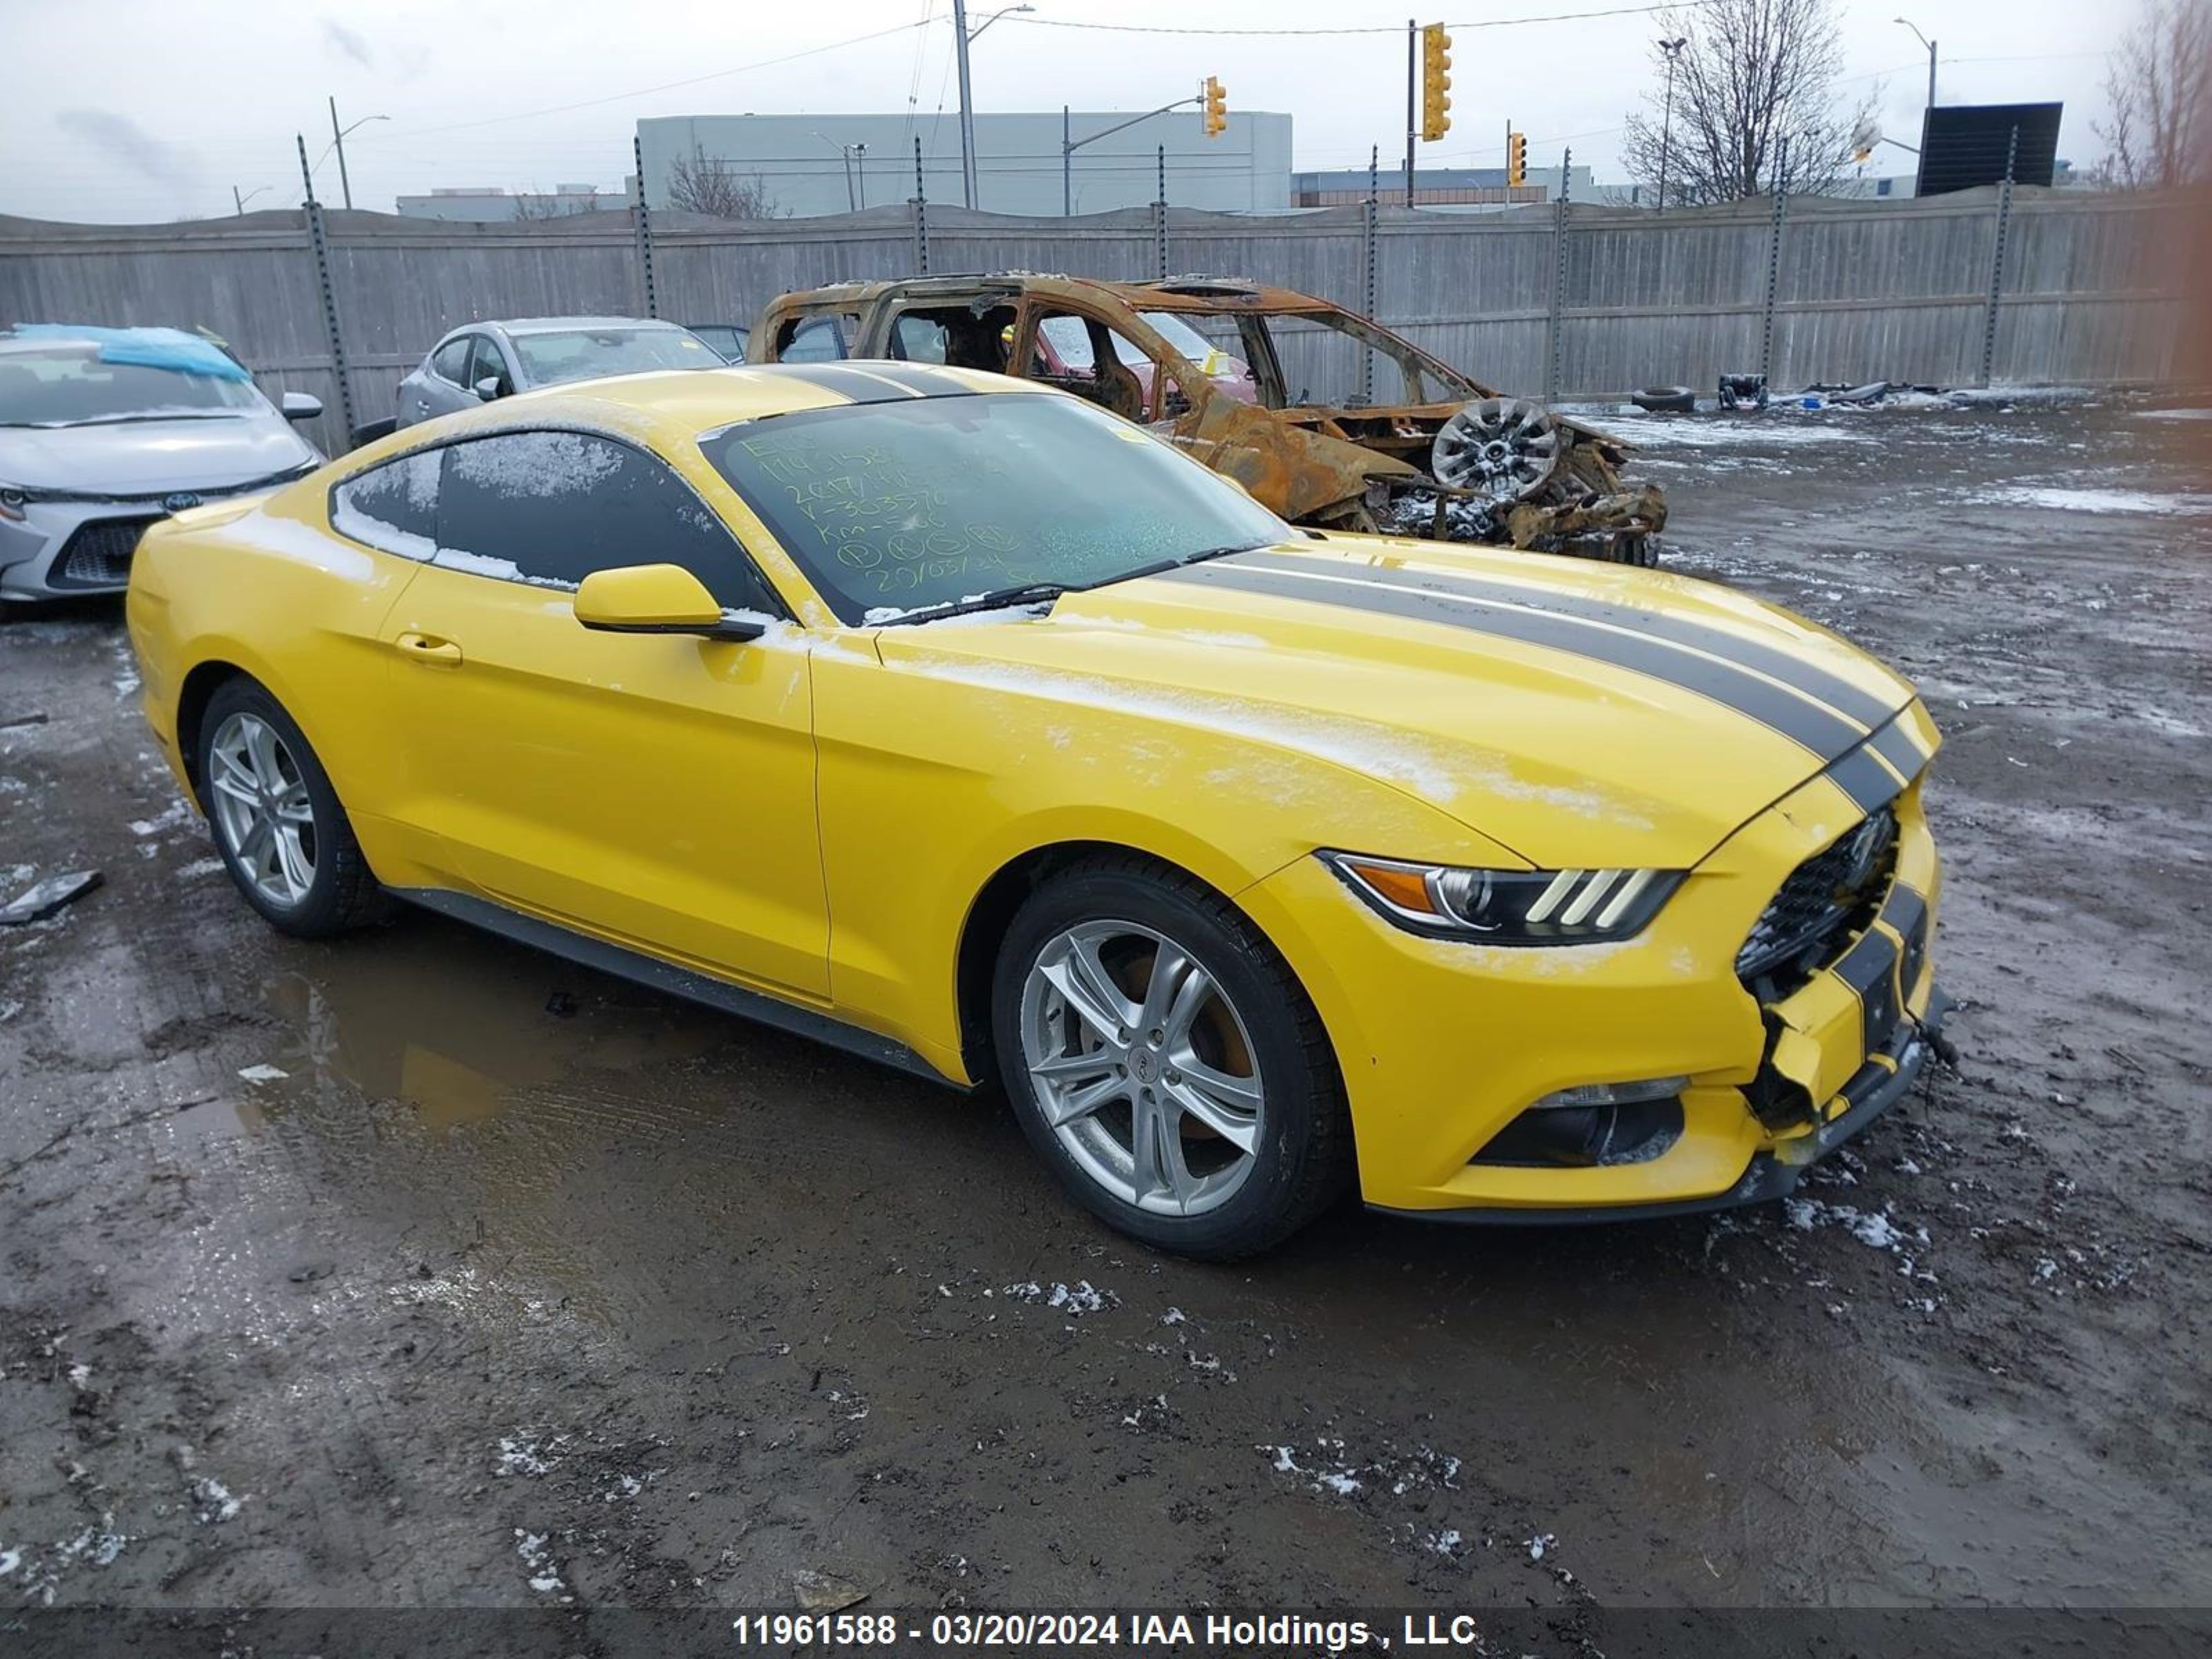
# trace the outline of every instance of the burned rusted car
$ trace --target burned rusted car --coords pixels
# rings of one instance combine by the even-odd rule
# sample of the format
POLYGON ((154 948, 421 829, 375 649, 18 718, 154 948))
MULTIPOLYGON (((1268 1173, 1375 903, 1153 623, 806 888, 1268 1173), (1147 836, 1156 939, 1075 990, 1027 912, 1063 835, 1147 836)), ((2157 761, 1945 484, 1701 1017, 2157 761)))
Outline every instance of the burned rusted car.
POLYGON ((1134 283, 1011 272, 848 283, 782 295, 768 305, 749 338, 748 362, 782 363, 884 357, 989 370, 1052 383, 1154 428, 1292 521, 1338 530, 1420 535, 1650 565, 1667 509, 1661 487, 1622 480, 1626 447, 1599 430, 1478 382, 1389 330, 1322 299, 1225 277, 1188 276, 1134 283))

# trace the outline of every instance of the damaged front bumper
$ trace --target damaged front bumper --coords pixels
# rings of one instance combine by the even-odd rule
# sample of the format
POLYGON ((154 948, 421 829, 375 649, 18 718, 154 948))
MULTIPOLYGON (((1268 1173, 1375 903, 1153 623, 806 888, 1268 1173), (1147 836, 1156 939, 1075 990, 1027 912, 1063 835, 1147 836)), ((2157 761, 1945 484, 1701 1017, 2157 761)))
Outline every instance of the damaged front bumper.
POLYGON ((1870 1061, 1844 1090, 1845 1109, 1798 1138, 1755 1155, 1735 1185, 1720 1194, 1645 1204, 1553 1209, 1465 1208, 1456 1209, 1407 1209, 1370 1204, 1377 1212, 1425 1220, 1496 1226, 1553 1226, 1654 1219, 1711 1212, 1779 1200, 1792 1194, 1812 1168, 1870 1127, 1908 1094, 1931 1059, 1946 1059, 1951 1051, 1941 1027, 1953 1004, 1940 988, 1932 988, 1924 1015, 1902 1018, 1887 1054, 1889 1066, 1870 1061))

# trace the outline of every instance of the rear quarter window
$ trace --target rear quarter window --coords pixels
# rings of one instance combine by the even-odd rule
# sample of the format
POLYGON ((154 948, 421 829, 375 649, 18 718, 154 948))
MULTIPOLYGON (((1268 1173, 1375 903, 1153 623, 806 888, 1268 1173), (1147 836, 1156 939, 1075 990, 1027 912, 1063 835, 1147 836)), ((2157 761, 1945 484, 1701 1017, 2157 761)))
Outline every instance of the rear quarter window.
POLYGON ((435 554, 441 452, 433 449, 420 451, 362 471, 332 487, 329 507, 332 527, 343 535, 374 548, 407 558, 427 561, 435 554))

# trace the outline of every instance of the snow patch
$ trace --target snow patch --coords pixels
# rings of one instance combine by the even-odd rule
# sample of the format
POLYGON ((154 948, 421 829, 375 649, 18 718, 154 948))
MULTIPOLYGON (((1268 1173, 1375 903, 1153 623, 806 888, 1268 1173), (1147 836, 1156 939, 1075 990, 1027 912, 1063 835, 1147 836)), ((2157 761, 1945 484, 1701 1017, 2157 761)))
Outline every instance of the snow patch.
POLYGON ((2016 485, 1984 489, 1965 497, 1970 504, 2037 508, 2042 510, 2106 514, 2194 515, 2212 514, 2212 494, 2166 493, 2108 489, 2084 489, 2016 485))

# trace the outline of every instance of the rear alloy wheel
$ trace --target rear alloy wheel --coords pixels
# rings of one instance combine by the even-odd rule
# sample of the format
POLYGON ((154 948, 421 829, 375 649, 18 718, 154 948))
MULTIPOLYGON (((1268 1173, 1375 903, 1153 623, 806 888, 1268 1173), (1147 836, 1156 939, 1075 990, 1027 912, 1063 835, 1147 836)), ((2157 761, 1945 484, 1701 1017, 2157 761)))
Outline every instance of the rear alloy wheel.
POLYGON ((1073 1194, 1109 1223, 1148 1243, 1187 1255, 1224 1260, 1266 1248, 1287 1235, 1340 1193, 1351 1177, 1349 1126, 1332 1050, 1309 1001, 1277 954, 1232 905, 1192 878, 1132 855, 1105 855, 1071 868, 1040 886, 1013 920, 994 979, 994 1036, 1004 1081, 1026 1133, 1073 1194))
POLYGON ((329 778, 296 725, 262 686, 242 677, 224 683, 211 699, 201 722, 196 781, 226 866, 242 894, 264 918, 283 932, 308 939, 329 936, 378 919, 386 908, 383 893, 370 872, 329 778))
POLYGON ((277 908, 294 910, 305 902, 313 887, 318 840, 313 805, 298 764, 282 738, 264 718, 240 711, 228 716, 216 730, 210 744, 208 779, 216 833, 238 872, 256 893, 277 908))

